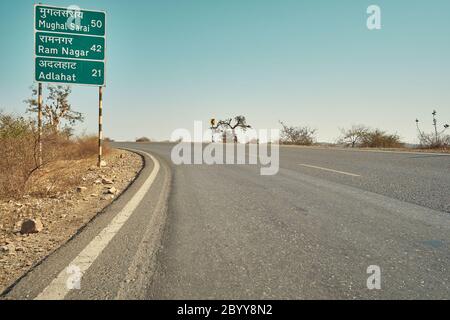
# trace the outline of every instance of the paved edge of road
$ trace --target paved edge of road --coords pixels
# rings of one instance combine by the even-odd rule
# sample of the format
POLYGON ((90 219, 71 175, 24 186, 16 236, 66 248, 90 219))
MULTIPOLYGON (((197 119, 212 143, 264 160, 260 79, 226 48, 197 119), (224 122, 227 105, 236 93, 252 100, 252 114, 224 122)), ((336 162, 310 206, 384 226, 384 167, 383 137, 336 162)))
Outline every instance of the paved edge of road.
MULTIPOLYGON (((129 189, 135 189, 134 194, 141 189, 145 183, 150 177, 155 168, 153 159, 158 160, 147 152, 130 148, 115 148, 132 152, 138 155, 142 158, 143 164, 140 170, 136 175, 134 180, 108 205, 96 214, 87 222, 77 230, 77 232, 59 246, 58 248, 51 252, 36 263, 27 271, 18 278, 9 286, 0 293, 0 300, 9 299, 8 295, 14 291, 22 281, 46 263, 50 263, 51 258, 59 254, 84 233, 85 230, 99 220, 105 219, 105 216, 110 215, 108 226, 112 222, 115 217, 124 209, 133 197, 132 191, 129 189), (120 206, 119 210, 114 207, 120 206)), ((93 238, 92 240, 102 231, 100 230, 93 238)), ((25 297, 21 297, 22 299, 26 299, 25 297)))
POLYGON ((378 149, 376 148, 372 149, 362 148, 353 148, 337 147, 317 146, 313 146, 291 145, 278 145, 282 148, 296 148, 300 149, 321 150, 338 151, 353 152, 357 152, 380 153, 403 154, 419 155, 423 155, 446 156, 450 156, 450 153, 441 152, 423 151, 418 151, 413 149, 409 150, 382 149, 378 149))
MULTIPOLYGON (((297 148, 299 149, 322 150, 353 152, 379 153, 403 154, 418 155, 423 155, 446 156, 450 156, 450 152, 431 151, 424 149, 413 149, 407 150, 397 149, 393 149, 385 148, 387 149, 375 148, 372 149, 368 148, 361 148, 357 147, 353 148, 349 147, 330 146, 316 145, 309 146, 303 145, 292 145, 278 144, 279 148, 293 149, 297 148)), ((152 145, 163 144, 171 144, 175 145, 179 142, 162 142, 157 141, 153 142, 143 142, 139 144, 145 145, 148 144, 152 145)), ((211 144, 211 142, 203 142, 202 144, 205 146, 211 144)), ((125 141, 118 141, 118 143, 128 143, 125 141)))

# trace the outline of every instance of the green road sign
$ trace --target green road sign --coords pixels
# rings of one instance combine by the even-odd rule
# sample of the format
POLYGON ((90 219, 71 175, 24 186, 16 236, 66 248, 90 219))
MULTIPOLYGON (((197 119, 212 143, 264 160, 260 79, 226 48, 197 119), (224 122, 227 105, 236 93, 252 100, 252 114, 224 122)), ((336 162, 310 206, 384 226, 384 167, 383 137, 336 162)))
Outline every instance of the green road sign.
POLYGON ((37 57, 35 63, 35 80, 39 82, 64 83, 71 84, 82 84, 100 86, 104 86, 105 82, 105 76, 104 63, 100 61, 91 61, 67 59, 37 57))
POLYGON ((35 5, 35 81, 40 82, 79 84, 101 86, 105 86, 105 54, 106 48, 105 31, 106 13, 97 11, 84 10, 74 6, 66 8, 43 5, 35 5))
POLYGON ((35 51, 36 56, 43 56, 65 58, 69 58, 91 60, 104 60, 105 56, 105 39, 102 37, 92 37, 75 35, 57 34, 46 32, 36 32, 35 51))
POLYGON ((35 29, 39 31, 57 32, 73 34, 91 35, 98 36, 105 36, 105 24, 106 16, 105 12, 83 10, 73 6, 68 8, 47 6, 48 5, 35 5, 35 29))

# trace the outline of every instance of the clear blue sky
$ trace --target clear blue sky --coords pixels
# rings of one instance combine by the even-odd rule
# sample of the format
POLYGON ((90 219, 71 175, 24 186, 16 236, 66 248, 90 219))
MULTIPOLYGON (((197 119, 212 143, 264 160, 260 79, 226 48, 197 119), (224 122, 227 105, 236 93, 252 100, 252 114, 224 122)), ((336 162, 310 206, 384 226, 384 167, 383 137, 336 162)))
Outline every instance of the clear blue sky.
MULTIPOLYGON (((105 134, 116 139, 130 139, 144 135, 157 139, 167 139, 175 128, 192 128, 194 119, 207 121, 210 117, 220 118, 243 114, 255 128, 278 128, 278 120, 297 125, 309 125, 317 128, 319 141, 331 141, 339 135, 339 128, 361 123, 398 133, 406 140, 413 142, 416 136, 414 120, 417 116, 431 129, 431 110, 436 107, 442 121, 450 122, 450 1, 446 0, 371 0, 220 0, 72 1, 45 1, 52 5, 77 5, 83 8, 106 10, 108 15, 107 87, 105 91, 105 134), (372 3, 382 8, 382 31, 369 31, 366 27, 366 9, 372 3)), ((1 1, 0 109, 21 114, 26 109, 23 100, 29 96, 29 86, 33 84, 33 1, 1 1)), ((97 118, 97 88, 73 86, 73 106, 86 115, 86 122, 77 129, 95 133, 97 118)))

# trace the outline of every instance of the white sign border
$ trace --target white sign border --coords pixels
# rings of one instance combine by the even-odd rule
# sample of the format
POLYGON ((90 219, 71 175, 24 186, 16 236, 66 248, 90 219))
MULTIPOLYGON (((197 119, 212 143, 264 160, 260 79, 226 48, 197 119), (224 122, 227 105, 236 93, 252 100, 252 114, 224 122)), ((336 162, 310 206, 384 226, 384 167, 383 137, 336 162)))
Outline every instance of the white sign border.
MULTIPOLYGON (((63 9, 67 10, 67 7, 63 7, 43 4, 41 3, 38 4, 34 4, 33 9, 33 14, 34 22, 33 20, 34 34, 34 41, 33 54, 34 58, 33 83, 45 83, 57 85, 74 85, 94 87, 102 87, 106 88, 106 84, 107 70, 106 66, 107 64, 107 28, 107 11, 95 10, 80 8, 80 11, 87 11, 100 13, 104 13, 105 17, 105 34, 102 36, 95 35, 91 35, 75 34, 76 35, 86 36, 91 37, 103 37, 105 40, 105 53, 104 60, 92 60, 98 62, 103 62, 104 66, 103 68, 104 74, 103 83, 99 85, 92 84, 78 83, 52 82, 47 82, 37 81, 36 76, 36 64, 37 58, 47 58, 51 59, 57 57, 39 56, 36 55, 36 32, 48 32, 53 34, 68 35, 75 35, 72 33, 68 33, 36 30, 36 9, 38 6, 54 8, 63 9)), ((78 61, 78 59, 70 59, 70 58, 66 60, 73 60, 78 61)), ((65 58, 58 58, 61 59, 67 59, 65 58)))

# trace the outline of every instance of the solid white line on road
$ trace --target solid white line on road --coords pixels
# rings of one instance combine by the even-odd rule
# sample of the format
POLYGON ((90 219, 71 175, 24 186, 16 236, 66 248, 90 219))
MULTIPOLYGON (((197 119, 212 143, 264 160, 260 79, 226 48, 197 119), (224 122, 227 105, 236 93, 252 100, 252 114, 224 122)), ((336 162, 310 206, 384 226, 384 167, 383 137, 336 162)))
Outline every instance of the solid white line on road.
POLYGON ((64 268, 59 274, 34 300, 62 300, 71 290, 68 284, 73 278, 73 274, 69 270, 76 270, 83 275, 98 257, 117 233, 130 217, 138 206, 154 182, 159 171, 160 165, 156 158, 149 154, 141 151, 150 157, 154 163, 154 167, 150 175, 140 188, 120 212, 114 218, 80 253, 69 265, 68 268, 64 268), (74 267, 78 269, 73 269, 74 267))
POLYGON ((335 170, 327 168, 320 167, 311 165, 304 164, 300 164, 298 165, 310 168, 318 169, 331 172, 338 173, 355 177, 360 177, 360 175, 347 172, 335 170))

